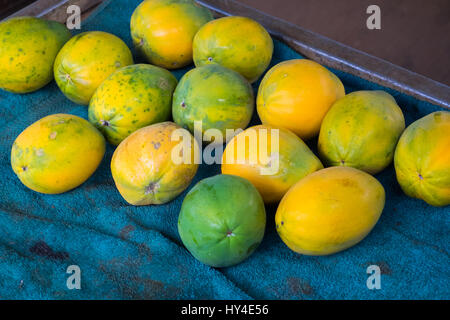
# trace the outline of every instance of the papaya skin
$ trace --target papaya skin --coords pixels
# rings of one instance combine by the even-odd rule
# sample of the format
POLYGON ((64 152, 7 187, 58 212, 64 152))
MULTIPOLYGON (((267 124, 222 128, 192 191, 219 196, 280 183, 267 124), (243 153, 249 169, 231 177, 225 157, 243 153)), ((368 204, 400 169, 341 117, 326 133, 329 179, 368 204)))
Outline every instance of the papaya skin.
POLYGON ((360 170, 349 167, 330 167, 313 173, 302 179, 287 192, 280 203, 275 216, 275 222, 278 233, 283 241, 291 250, 304 255, 329 255, 346 249, 363 240, 376 224, 383 210, 385 202, 385 192, 383 187, 373 176, 360 170))
POLYGON ((247 259, 256 249, 263 239, 266 222, 266 215, 263 201, 258 192, 252 184, 243 178, 231 175, 218 175, 201 180, 191 189, 184 199, 178 219, 178 232, 183 243, 195 258, 203 263, 217 268, 235 265, 247 259))
MULTIPOLYGON (((199 148, 195 139, 187 132, 191 140, 191 154, 190 163, 176 164, 172 159, 172 150, 182 143, 172 138, 172 133, 178 129, 185 130, 172 122, 162 122, 139 129, 122 141, 116 149, 111 160, 111 170, 114 181, 119 192, 128 203, 135 205, 164 204, 172 200, 188 187, 196 173, 198 166, 194 161, 194 152, 199 148)), ((183 147, 179 153, 186 152, 183 147)))
POLYGON ((226 137, 226 129, 232 129, 245 128, 251 120, 254 108, 254 101, 252 88, 245 78, 236 72, 219 65, 206 65, 191 70, 183 76, 174 92, 172 108, 172 113, 174 121, 181 126, 194 133, 194 121, 202 121, 202 129, 203 133, 209 129, 216 129, 220 130, 223 136, 226 137))
POLYGON ((230 174, 240 176, 247 179, 255 186, 262 196, 265 203, 271 203, 280 201, 289 188, 301 179, 311 173, 323 168, 322 164, 320 161, 302 140, 293 133, 286 129, 281 129, 266 125, 258 125, 249 128, 235 136, 227 145, 223 155, 221 168, 223 174, 230 174), (277 171, 261 171, 264 169, 269 170, 270 164, 274 165, 273 159, 271 162, 272 147, 272 130, 279 130, 278 137, 279 145, 278 150, 279 162, 277 171), (255 135, 256 139, 254 144, 239 142, 247 136, 251 137, 252 131, 255 135), (267 131, 267 152, 261 152, 260 147, 261 138, 263 140, 267 131), (257 163, 251 163, 250 159, 256 159, 257 163), (231 148, 234 150, 228 157, 231 148), (256 154, 249 154, 252 152, 256 152, 256 154))
POLYGON ((71 37, 71 33, 64 25, 54 21, 48 21, 43 19, 32 17, 17 17, 6 20, 0 23, 0 88, 15 93, 26 93, 35 91, 43 87, 53 80, 53 64, 58 52, 61 48, 71 37))
POLYGON ((190 0, 145 0, 134 10, 130 23, 131 35, 136 49, 147 59, 149 63, 163 67, 167 69, 174 69, 184 67, 192 62, 192 45, 194 36, 201 26, 213 19, 211 12, 206 8, 199 5, 194 1, 190 0))
POLYGON ((194 39, 193 50, 193 56, 194 62, 197 67, 209 64, 219 64, 235 71, 242 75, 251 83, 255 82, 263 73, 269 65, 273 54, 273 40, 266 30, 258 22, 246 17, 232 16, 217 19, 207 23, 199 30, 194 39))
POLYGON ((325 117, 322 124, 318 142, 319 155, 325 164, 333 166, 350 166, 374 174, 380 172, 392 162, 396 145, 401 134, 405 127, 404 115, 393 97, 384 91, 357 91, 349 94, 335 102, 325 117))
POLYGON ((282 62, 276 65, 269 70, 264 77, 258 89, 257 102, 257 111, 262 123, 288 129, 295 133, 303 140, 307 140, 318 135, 323 118, 335 101, 345 95, 344 87, 338 77, 319 64, 311 60, 305 59, 295 59, 282 62))
POLYGON ((40 193, 55 194, 63 193, 80 185, 88 179, 95 171, 103 158, 105 151, 105 140, 99 131, 86 120, 76 116, 67 114, 54 114, 43 118, 34 123, 27 128, 18 136, 13 144, 11 154, 11 165, 13 170, 25 186, 40 193))
POLYGON ((397 179, 403 191, 410 197, 421 199, 427 203, 434 206, 446 206, 450 205, 450 112, 446 111, 439 111, 430 114, 412 123, 403 133, 399 141, 395 152, 394 163, 397 179))
POLYGON ((140 128, 152 124, 169 120, 171 115, 172 101, 172 95, 177 83, 176 78, 167 70, 154 66, 146 64, 138 64, 124 67, 117 70, 100 85, 95 92, 90 101, 88 112, 89 116, 89 121, 95 125, 105 136, 110 143, 117 145, 130 134, 140 128))
POLYGON ((91 98, 94 92, 97 88, 112 72, 121 67, 133 64, 133 60, 131 52, 124 42, 119 38, 109 33, 98 31, 91 31, 78 34, 69 40, 63 47, 57 55, 54 66, 54 76, 58 86, 66 97, 77 104, 88 105, 91 98))

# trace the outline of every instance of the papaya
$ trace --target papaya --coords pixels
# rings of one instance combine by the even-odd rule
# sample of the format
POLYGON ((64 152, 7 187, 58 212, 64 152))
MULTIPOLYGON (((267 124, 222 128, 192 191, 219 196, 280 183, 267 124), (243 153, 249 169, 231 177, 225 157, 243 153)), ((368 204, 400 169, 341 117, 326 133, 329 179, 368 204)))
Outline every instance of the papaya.
POLYGON ((254 107, 253 91, 250 85, 241 75, 236 72, 219 65, 207 65, 190 70, 182 77, 174 92, 172 110, 173 119, 176 123, 194 133, 194 121, 201 121, 203 134, 207 129, 219 129, 223 136, 226 136, 226 129, 232 129, 245 128, 250 121, 254 107))
POLYGON ((180 68, 192 63, 192 49, 194 36, 202 25, 213 19, 211 12, 206 8, 199 5, 194 0, 145 0, 135 10, 132 15, 130 23, 131 36, 136 49, 151 63, 169 69, 180 68))
POLYGON ((58 194, 68 191, 82 184, 94 173, 103 158, 105 151, 105 140, 101 133, 85 119, 69 114, 53 114, 40 119, 25 129, 14 141, 11 153, 11 165, 14 172, 25 186, 37 192, 49 194, 58 194))
POLYGON ((259 87, 257 97, 257 111, 262 123, 288 129, 295 133, 303 140, 307 140, 318 135, 323 118, 335 101, 345 95, 344 86, 337 76, 319 64, 313 61, 305 59, 295 59, 282 62, 276 65, 269 70, 264 77, 259 87))
POLYGON ((188 131, 171 122, 163 122, 141 128, 130 135, 119 144, 114 153, 111 162, 112 175, 116 186, 121 195, 129 204, 136 205, 163 204, 172 200, 188 187, 196 173, 198 166, 195 153, 199 148, 197 142, 188 131), (173 137, 178 132, 188 137, 189 141, 179 141, 173 137), (178 155, 183 156, 182 161, 175 160, 178 155))
POLYGON ((230 174, 240 176, 248 180, 255 186, 262 196, 265 203, 271 203, 280 201, 283 196, 291 186, 304 177, 313 172, 323 168, 323 166, 321 162, 301 139, 289 130, 265 125, 258 125, 249 128, 233 137, 227 145, 222 158, 221 170, 223 174, 230 174))
POLYGON ((97 88, 112 72, 121 67, 133 64, 133 60, 131 52, 124 42, 119 38, 109 33, 98 31, 91 31, 78 34, 70 39, 62 48, 55 59, 54 68, 54 76, 57 84, 66 97, 77 104, 88 105, 90 99, 97 88))
POLYGON ((335 102, 325 117, 321 126, 318 142, 318 148, 320 156, 327 165, 337 166, 337 165, 354 167, 372 174, 380 172, 392 162, 396 145, 401 134, 405 127, 404 115, 393 97, 384 91, 357 91, 349 94, 335 102))
POLYGON ((130 134, 138 129, 148 125, 169 120, 171 116, 172 100, 172 95, 177 83, 176 78, 168 71, 162 68, 146 64, 138 64, 120 68, 111 74, 96 90, 90 101, 88 111, 89 117, 89 121, 95 125, 105 136, 110 143, 117 145, 130 134))
POLYGON ((71 37, 71 33, 63 24, 56 22, 33 17, 16 17, 0 22, 0 88, 15 93, 26 93, 35 91, 43 87, 53 79, 53 65, 58 52, 61 48, 71 37))
POLYGON ((243 178, 231 175, 217 175, 202 180, 195 185, 188 193, 183 201, 178 220, 178 232, 184 245, 196 259, 205 264, 215 267, 226 267, 238 264, 250 256, 260 244, 264 235, 266 220, 266 215, 263 200, 253 185, 243 178))
POLYGON ((269 65, 273 54, 273 42, 271 37, 267 31, 257 22, 247 17, 231 16, 217 19, 209 22, 202 27, 194 37, 193 46, 193 56, 194 62, 197 67, 210 64, 219 64, 235 71, 242 75, 251 83, 255 82, 263 73, 269 65))
POLYGON ((306 255, 329 255, 346 249, 360 242, 370 232, 377 222, 383 210, 385 202, 385 192, 383 186, 371 175, 363 171, 349 167, 330 167, 310 174, 295 184, 286 194, 281 201, 275 215, 276 229, 283 242, 292 250, 298 253, 306 255))
POLYGON ((396 148, 394 158, 394 163, 397 179, 402 189, 408 196, 421 199, 433 206, 445 206, 450 205, 450 112, 446 111, 436 111, 414 122, 408 126, 401 136, 396 148))

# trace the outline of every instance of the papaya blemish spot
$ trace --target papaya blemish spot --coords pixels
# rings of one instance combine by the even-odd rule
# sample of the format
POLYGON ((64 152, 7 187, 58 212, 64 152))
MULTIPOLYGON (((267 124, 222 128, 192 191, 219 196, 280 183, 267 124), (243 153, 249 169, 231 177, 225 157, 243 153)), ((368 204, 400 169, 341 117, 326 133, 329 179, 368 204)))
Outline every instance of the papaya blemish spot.
POLYGON ((23 172, 27 171, 28 167, 27 169, 27 166, 23 166, 21 167, 22 171, 25 171, 23 172))
POLYGON ((101 125, 108 127, 110 126, 110 122, 105 120, 100 120, 101 125))
POLYGON ((149 184, 145 189, 145 193, 146 195, 149 194, 155 194, 156 192, 159 188, 159 184, 155 182, 153 182, 149 184))
POLYGON ((161 144, 159 143, 161 142, 156 142, 152 141, 152 142, 154 149, 159 149, 161 144))

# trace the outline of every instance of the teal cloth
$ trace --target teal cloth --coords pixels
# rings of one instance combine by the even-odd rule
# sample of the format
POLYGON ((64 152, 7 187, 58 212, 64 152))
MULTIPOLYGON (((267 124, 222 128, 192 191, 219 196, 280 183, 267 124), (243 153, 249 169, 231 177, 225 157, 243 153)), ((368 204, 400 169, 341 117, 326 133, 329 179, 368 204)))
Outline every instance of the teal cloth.
MULTIPOLYGON (((20 183, 10 166, 10 152, 13 141, 23 129, 44 116, 56 113, 68 113, 87 118, 87 107, 69 102, 53 82, 44 88, 31 94, 17 95, 0 90, 0 299, 9 299, 268 299, 449 299, 449 208, 434 208, 419 200, 406 197, 399 188, 392 166, 376 176, 385 187, 387 198, 386 207, 376 227, 361 243, 343 252, 331 256, 315 257, 300 255, 290 251, 280 239, 274 227, 275 206, 267 207, 267 227, 263 242, 253 255, 241 264, 229 268, 215 269, 197 262, 184 247, 177 232, 177 220, 181 203, 188 189, 175 200, 166 205, 137 207, 128 205, 115 188, 109 166, 114 147, 108 145, 106 154, 99 168, 87 182, 72 191, 59 195, 46 195, 33 192, 20 183), (366 286, 367 277, 366 268, 374 263, 381 268, 381 290, 369 290, 366 286), (66 270, 69 265, 78 265, 81 270, 81 290, 69 290, 65 284, 68 277, 66 270)), ((132 47, 129 31, 129 20, 134 9, 140 1, 107 1, 83 26, 81 31, 102 30, 116 34, 132 47)), ((383 89, 393 95, 404 112, 407 124, 440 108, 348 74, 333 70, 345 84, 346 92, 364 89, 383 89)), ((302 57, 283 43, 276 41, 272 66, 280 61, 302 57)), ((219 165, 202 165, 190 187, 203 178, 219 173, 219 165)), ((178 78, 191 67, 173 72, 178 78)), ((259 122, 255 111, 253 123, 259 122)), ((143 61, 136 56, 135 62, 143 61)))

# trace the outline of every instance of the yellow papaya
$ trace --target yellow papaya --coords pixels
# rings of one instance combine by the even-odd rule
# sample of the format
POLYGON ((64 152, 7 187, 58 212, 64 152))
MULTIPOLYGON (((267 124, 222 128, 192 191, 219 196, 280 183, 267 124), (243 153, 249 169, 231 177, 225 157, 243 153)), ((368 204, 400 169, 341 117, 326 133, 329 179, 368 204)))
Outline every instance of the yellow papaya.
POLYGON ((262 196, 265 203, 270 203, 279 201, 288 190, 294 184, 304 177, 313 172, 323 168, 323 166, 321 162, 301 139, 293 133, 286 129, 278 128, 266 125, 258 125, 249 128, 233 137, 227 145, 223 155, 221 169, 223 174, 230 174, 240 176, 247 179, 255 186, 262 196))
POLYGON ((133 64, 133 60, 131 52, 124 42, 116 36, 109 33, 98 31, 91 31, 78 34, 69 40, 61 49, 56 58, 54 65, 54 75, 57 84, 67 98, 76 103, 84 105, 88 104, 94 92, 97 88, 112 72, 121 67, 133 64))
POLYGON ((201 122, 203 134, 209 129, 218 129, 225 137, 227 129, 241 129, 246 128, 251 119, 254 108, 254 98, 252 89, 248 81, 238 73, 234 71, 219 65, 207 65, 190 70, 184 74, 176 88, 173 96, 172 111, 173 118, 176 123, 194 133, 195 125, 196 122, 201 122))
POLYGON ((112 175, 117 188, 124 199, 129 203, 133 205, 163 204, 173 199, 186 189, 195 175, 198 167, 195 158, 195 153, 199 146, 193 136, 186 130, 171 122, 163 122, 144 127, 136 131, 121 142, 114 152, 111 162, 112 175), (189 137, 189 141, 179 141, 173 137, 175 130, 189 137), (173 159, 178 154, 185 160, 179 162, 173 159))
POLYGON ((293 251, 307 255, 328 255, 344 250, 358 243, 370 232, 377 222, 383 210, 385 202, 385 192, 383 187, 373 176, 360 170, 349 167, 330 167, 310 174, 295 184, 286 194, 281 201, 277 210, 275 218, 276 228, 283 242, 293 251))
POLYGON ((24 130, 16 139, 13 144, 11 154, 11 165, 14 171, 24 185, 33 190, 41 193, 54 194, 63 193, 80 185, 92 175, 99 165, 105 153, 105 140, 101 133, 85 119, 69 114, 54 114, 43 118, 37 121, 24 130))
POLYGON ((138 51, 144 55, 150 63, 169 69, 180 68, 187 65, 192 62, 192 52, 193 38, 202 25, 213 19, 211 12, 206 8, 199 5, 194 0, 145 0, 135 10, 132 15, 130 23, 131 34, 134 44, 138 51))
POLYGON ((197 67, 209 64, 218 64, 238 72, 250 82, 255 82, 267 68, 271 60, 273 52, 273 42, 271 37, 264 27, 255 21, 247 17, 231 16, 217 19, 209 22, 202 27, 195 36, 193 44, 193 56, 194 62, 197 67))
POLYGON ((50 82, 53 78, 53 65, 56 57, 59 51, 66 41, 71 37, 71 33, 64 25, 54 21, 49 21, 34 17, 17 17, 6 20, 0 23, 0 88, 15 93, 26 93, 38 90, 50 82))
POLYGON ((319 155, 326 165, 350 166, 374 174, 380 172, 392 162, 396 145, 401 134, 405 127, 404 115, 393 97, 384 91, 357 91, 349 94, 335 102, 323 120, 318 141, 319 155))
POLYGON ((305 59, 295 59, 282 62, 276 65, 267 72, 260 84, 257 97, 257 111, 262 123, 288 129, 298 135, 301 139, 306 140, 316 136, 319 132, 322 121, 325 115, 335 101, 345 95, 344 87, 338 77, 319 64, 313 61, 305 59))
POLYGON ((430 114, 414 122, 408 126, 401 136, 395 151, 394 162, 397 179, 402 189, 408 196, 421 199, 433 206, 445 206, 450 205, 450 112, 446 111, 439 111, 430 114))
POLYGON ((172 95, 177 83, 176 78, 168 71, 159 67, 146 64, 138 64, 124 67, 117 70, 102 83, 96 90, 90 101, 88 111, 89 117, 89 121, 95 125, 106 137, 110 143, 117 145, 130 134, 140 128, 152 124, 169 120, 171 114, 172 102, 172 95))

